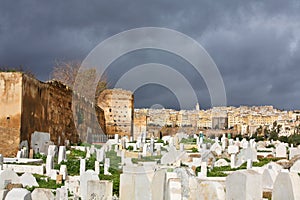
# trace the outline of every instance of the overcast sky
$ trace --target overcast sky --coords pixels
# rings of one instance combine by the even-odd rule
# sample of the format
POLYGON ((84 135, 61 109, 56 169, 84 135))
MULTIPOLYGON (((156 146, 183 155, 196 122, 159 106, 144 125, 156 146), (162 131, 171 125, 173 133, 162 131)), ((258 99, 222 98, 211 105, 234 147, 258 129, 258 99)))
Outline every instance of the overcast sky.
MULTIPOLYGON (((77 60, 82 61, 94 47, 107 38, 122 31, 134 28, 150 26, 155 27, 165 27, 179 31, 197 40, 208 52, 218 67, 223 78, 226 90, 228 105, 263 105, 270 104, 282 109, 300 109, 300 103, 300 1, 267 0, 263 1, 214 1, 210 0, 202 1, 190 1, 174 0, 166 1, 158 0, 144 1, 140 0, 130 1, 108 1, 56 0, 48 1, 32 0, 20 1, 0 0, 0 66, 8 66, 15 67, 21 65, 31 70, 42 80, 47 80, 56 61, 68 61, 77 60)), ((142 87, 135 92, 135 102, 137 107, 145 107, 160 103, 165 107, 178 108, 178 100, 168 89, 157 85, 147 85, 142 87)), ((171 66, 183 62, 175 58, 168 59, 171 55, 154 51, 144 51, 133 53, 117 60, 113 65, 132 66, 133 63, 143 63, 152 62, 165 63, 171 66), (166 59, 173 62, 166 63, 166 59)), ((200 105, 205 108, 210 107, 210 99, 204 81, 199 77, 192 77, 188 79, 195 88, 200 105)), ((115 82, 120 73, 111 66, 110 78, 115 82)), ((192 72, 187 65, 184 73, 188 74, 192 72)))

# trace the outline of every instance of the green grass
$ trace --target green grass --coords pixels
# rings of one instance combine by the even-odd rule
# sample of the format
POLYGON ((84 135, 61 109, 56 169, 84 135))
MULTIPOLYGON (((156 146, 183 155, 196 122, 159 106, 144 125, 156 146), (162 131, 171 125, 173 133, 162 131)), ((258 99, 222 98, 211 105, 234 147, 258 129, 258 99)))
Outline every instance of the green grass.
POLYGON ((45 181, 46 176, 35 174, 32 175, 36 178, 38 185, 39 183, 39 187, 26 187, 26 189, 32 192, 35 188, 41 188, 50 189, 54 189, 54 190, 61 187, 63 185, 61 184, 56 184, 56 181, 55 180, 51 180, 49 177, 47 182, 46 179, 45 181))
POLYGON ((186 138, 188 139, 184 138, 180 141, 180 143, 187 144, 196 144, 196 138, 186 138))
POLYGON ((139 158, 132 158, 132 162, 136 164, 139 162, 153 162, 161 159, 162 156, 160 155, 158 156, 150 156, 139 158))

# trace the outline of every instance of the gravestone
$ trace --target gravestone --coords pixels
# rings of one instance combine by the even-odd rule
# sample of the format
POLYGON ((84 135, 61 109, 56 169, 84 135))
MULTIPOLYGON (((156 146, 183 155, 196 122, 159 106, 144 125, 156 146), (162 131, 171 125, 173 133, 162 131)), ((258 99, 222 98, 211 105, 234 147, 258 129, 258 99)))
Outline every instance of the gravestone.
POLYGON ((52 155, 50 156, 55 157, 57 154, 57 150, 58 152, 57 147, 56 145, 49 145, 48 150, 48 154, 46 155, 52 155))
POLYGON ((21 142, 19 146, 20 150, 21 148, 23 158, 28 158, 29 154, 29 147, 28 142, 29 141, 25 140, 21 142))
POLYGON ((151 185, 152 179, 154 175, 154 170, 153 165, 149 165, 151 166, 124 166, 123 168, 123 172, 120 176, 120 200, 136 200, 140 199, 147 200, 151 200, 152 193, 151 192, 151 185))
POLYGON ((125 160, 124 162, 125 158, 125 150, 122 150, 121 153, 121 165, 125 165, 124 164, 125 160))
POLYGON ((111 175, 110 171, 109 173, 110 162, 110 158, 105 158, 104 169, 104 175, 111 175))
POLYGON ((60 187, 62 188, 57 188, 56 191, 56 200, 68 200, 68 192, 66 187, 64 186, 60 187))
POLYGON ((290 150, 289 157, 290 160, 296 156, 300 155, 300 149, 298 148, 291 148, 290 147, 289 152, 290 150))
POLYGON ((202 162, 201 165, 201 176, 206 177, 207 177, 207 163, 206 162, 202 162))
POLYGON ((95 161, 95 171, 99 176, 100 172, 100 165, 98 161, 95 161))
POLYGON ((112 199, 112 183, 111 181, 103 180, 89 180, 87 183, 87 199, 90 200, 94 200, 92 199, 98 200, 103 199, 103 200, 107 199, 108 200, 112 199))
POLYGON ((60 146, 59 149, 58 160, 58 164, 62 163, 61 162, 66 160, 66 147, 64 146, 60 146))
POLYGON ((277 176, 277 177, 274 183, 272 195, 272 200, 281 200, 285 199, 292 200, 296 200, 300 199, 300 194, 299 190, 300 186, 300 179, 298 174, 294 173, 284 172, 280 172, 277 176))
POLYGON ((270 190, 274 189, 273 188, 274 183, 278 174, 277 171, 271 168, 267 169, 264 169, 262 176, 262 185, 263 189, 270 190))
POLYGON ((80 196, 80 181, 79 183, 80 177, 76 176, 74 177, 70 176, 69 175, 68 180, 65 181, 65 185, 70 192, 72 194, 78 196, 80 196))
POLYGON ((86 160, 84 159, 80 159, 80 175, 84 174, 84 173, 86 169, 86 160))
POLYGON ((115 134, 115 143, 118 143, 119 141, 119 135, 117 134, 115 134))
POLYGON ((198 185, 196 195, 197 193, 197 200, 225 200, 225 195, 224 186, 217 182, 207 181, 203 181, 205 182, 202 182, 198 185))
POLYGON ((92 155, 95 153, 96 149, 94 145, 91 145, 90 152, 91 156, 92 155))
POLYGON ((13 188, 12 190, 8 192, 5 198, 5 200, 32 200, 31 195, 31 194, 28 190, 21 188, 13 188))
POLYGON ((86 159, 89 159, 91 156, 90 148, 88 146, 86 149, 86 159))
POLYGON ((231 160, 230 164, 231 168, 235 168, 236 166, 236 155, 235 154, 231 154, 231 157, 230 162, 231 160))
POLYGON ((168 180, 167 187, 167 191, 166 189, 167 195, 167 199, 172 200, 182 199, 182 191, 181 182, 179 178, 172 178, 168 180))
POLYGON ((234 172, 228 176, 226 178, 226 199, 235 200, 261 200, 262 198, 262 178, 260 174, 252 170, 240 170, 234 172))
POLYGON ((252 167, 252 160, 251 159, 247 159, 247 170, 251 169, 252 167))
POLYGON ((227 150, 228 152, 228 154, 237 154, 239 151, 239 147, 235 145, 229 145, 227 150))
POLYGON ((184 150, 184 144, 182 143, 180 143, 180 151, 183 152, 184 150))
POLYGON ((48 133, 43 132, 39 132, 35 131, 31 136, 31 147, 34 151, 34 153, 42 153, 46 155, 47 155, 48 148, 51 143, 50 138, 50 134, 48 133))
POLYGON ((287 156, 287 151, 286 146, 282 143, 281 143, 276 146, 276 150, 274 151, 276 151, 275 156, 278 158, 286 158, 287 156))
POLYGON ((222 148, 218 142, 216 142, 211 146, 210 151, 216 155, 219 156, 222 154, 222 148))
POLYGON ((30 173, 26 172, 21 176, 20 177, 20 182, 23 186, 24 187, 28 186, 30 187, 34 187, 32 186, 38 187, 39 185, 36 180, 36 178, 30 173))
POLYGON ((151 187, 152 199, 159 200, 164 200, 164 189, 166 177, 166 170, 162 169, 155 171, 155 173, 152 180, 151 185, 151 187))
POLYGON ((65 180, 67 179, 67 166, 65 165, 61 165, 60 168, 59 174, 62 175, 64 181, 65 180))
POLYGON ((220 159, 218 160, 214 163, 214 167, 218 167, 229 166, 229 163, 224 159, 220 159))
POLYGON ((16 157, 19 161, 20 158, 22 158, 22 152, 20 151, 18 151, 16 157))
POLYGON ((35 188, 31 194, 32 200, 55 200, 54 194, 52 193, 51 189, 37 188, 35 188))
POLYGON ((242 165, 243 163, 247 162, 248 159, 250 159, 254 162, 258 161, 257 158, 257 153, 256 149, 252 148, 253 147, 249 147, 246 149, 241 149, 240 153, 237 155, 237 159, 236 166, 238 167, 242 165))
POLYGON ((80 192, 82 200, 90 200, 87 198, 88 194, 88 181, 94 180, 99 181, 99 179, 98 175, 95 171, 91 170, 87 170, 87 171, 80 175, 80 192))
POLYGON ((163 155, 161 159, 161 164, 165 165, 169 164, 173 164, 182 160, 185 160, 187 157, 187 155, 185 151, 181 152, 182 151, 176 150, 176 149, 173 145, 171 148, 170 146, 169 152, 163 155))
POLYGON ((15 171, 9 170, 2 170, 4 171, 0 171, 0 190, 5 188, 7 185, 7 184, 11 183, 14 184, 18 184, 20 181, 18 176, 15 171))
POLYGON ((48 155, 46 161, 46 174, 49 175, 50 174, 52 169, 53 169, 54 165, 54 161, 52 156, 50 155, 48 155))
POLYGON ((145 157, 147 156, 147 145, 146 142, 143 146, 143 151, 142 156, 145 157))
POLYGON ((96 149, 96 158, 98 162, 103 162, 104 156, 104 149, 102 148, 100 149, 96 149))
POLYGON ((300 160, 297 160, 292 166, 290 169, 290 172, 300 173, 300 160))

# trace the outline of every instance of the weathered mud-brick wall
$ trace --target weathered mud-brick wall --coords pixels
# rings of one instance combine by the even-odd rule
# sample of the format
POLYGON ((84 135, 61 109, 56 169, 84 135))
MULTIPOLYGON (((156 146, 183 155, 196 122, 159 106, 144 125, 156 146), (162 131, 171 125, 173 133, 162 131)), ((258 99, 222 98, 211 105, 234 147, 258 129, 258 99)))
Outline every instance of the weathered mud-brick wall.
POLYGON ((86 142, 96 142, 94 141, 88 141, 88 134, 103 136, 105 131, 104 125, 104 113, 99 107, 95 107, 79 95, 73 95, 78 107, 72 107, 72 101, 73 93, 71 89, 57 81, 52 81, 44 83, 24 75, 23 86, 23 99, 22 124, 21 128, 22 136, 22 141, 25 140, 31 141, 31 135, 34 131, 49 132, 51 141, 59 145, 64 145, 65 141, 68 140, 72 143, 78 143, 79 141, 86 142), (103 127, 103 132, 96 132, 99 122, 103 127), (96 109, 97 116, 93 115, 96 109), (74 108, 75 115, 73 115, 73 108, 74 108))
POLYGON ((21 104, 22 98, 21 94, 22 90, 22 73, 9 72, 11 73, 0 73, 0 154, 3 154, 5 156, 13 156, 18 149, 20 141, 20 136, 21 118, 20 120, 21 112, 21 104))
POLYGON ((31 139, 31 135, 34 131, 49 132, 51 141, 58 145, 64 145, 67 139, 72 143, 85 142, 97 142, 106 140, 105 129, 105 120, 103 110, 89 102, 79 95, 73 95, 77 106, 72 106, 73 91, 66 86, 56 81, 46 82, 48 83, 41 82, 24 74, 15 72, 11 73, 3 72, 0 75, 0 154, 7 156, 15 156, 19 147, 20 142, 26 140, 30 145, 31 139), (101 127, 103 129, 99 129, 99 122, 101 127), (72 108, 74 108, 75 116, 72 108))

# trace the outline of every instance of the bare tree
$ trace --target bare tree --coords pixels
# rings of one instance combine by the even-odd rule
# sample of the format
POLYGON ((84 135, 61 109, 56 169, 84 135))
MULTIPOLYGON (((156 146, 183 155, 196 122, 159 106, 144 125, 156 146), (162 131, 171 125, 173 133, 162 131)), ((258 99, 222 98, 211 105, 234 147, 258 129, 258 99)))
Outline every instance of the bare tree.
POLYGON ((100 76, 97 72, 96 68, 82 69, 80 68, 81 66, 80 62, 74 61, 70 62, 57 62, 55 66, 51 75, 52 79, 54 79, 61 82, 75 90, 77 92, 78 92, 83 96, 84 96, 90 100, 94 100, 95 98, 97 99, 102 91, 107 88, 107 81, 106 77, 102 76, 100 80, 101 81, 98 81, 100 77, 98 76, 100 76), (96 88, 96 91, 92 89, 96 88), (75 84, 74 86, 75 82, 76 80, 76 86, 75 84))

